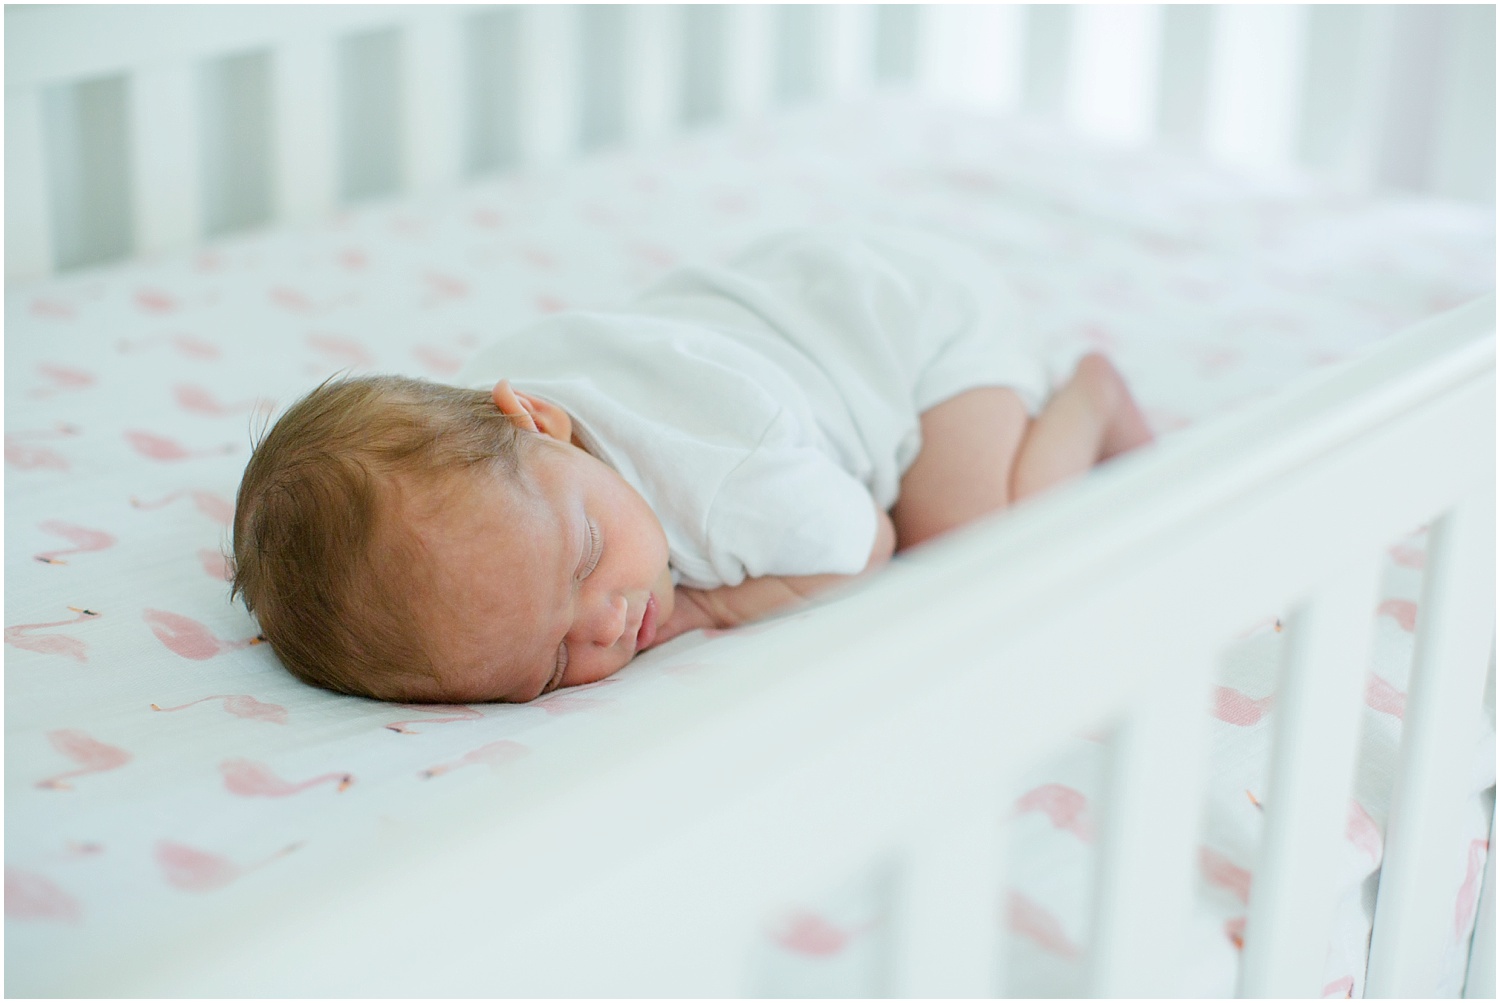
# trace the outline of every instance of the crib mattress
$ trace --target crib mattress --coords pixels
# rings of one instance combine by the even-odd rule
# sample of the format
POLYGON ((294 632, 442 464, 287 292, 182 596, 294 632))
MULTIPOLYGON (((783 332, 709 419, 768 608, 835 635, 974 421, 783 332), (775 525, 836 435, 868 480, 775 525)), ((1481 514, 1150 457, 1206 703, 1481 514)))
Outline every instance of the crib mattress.
MULTIPOLYGON (((1162 435, 1222 414, 1494 285, 1493 214, 1427 199, 1349 199, 1301 182, 1256 183, 1168 156, 1085 146, 1034 126, 890 100, 791 115, 645 150, 606 154, 553 173, 519 173, 439 197, 372 205, 311 229, 227 239, 192 254, 140 261, 6 290, 6 989, 11 995, 110 994, 116 974, 161 962, 320 894, 319 876, 366 855, 415 851, 430 820, 455 803, 497 803, 529 762, 574 757, 593 735, 626 731, 661 694, 692 686, 737 637, 690 635, 645 655, 615 677, 523 705, 400 706, 336 696, 298 684, 281 669, 224 583, 232 500, 253 435, 273 412, 335 371, 393 371, 443 380, 492 336, 550 311, 615 305, 677 262, 722 258, 771 228, 825 221, 870 220, 934 227, 979 243, 1024 306, 1032 348, 1055 360, 1102 348, 1120 364, 1162 435)), ((1283 611, 1269 610, 1230 647, 1214 685, 1212 785, 1202 840, 1191 995, 1232 993, 1265 789, 1283 611)), ((1081 736, 1024 784, 1012 809, 1018 856, 995 935, 1008 937, 1012 991, 1032 996, 1080 993, 1097 800, 1104 784, 1097 736, 1081 736)), ((1339 925, 1328 960, 1325 996, 1360 995, 1425 554, 1422 527, 1393 544, 1378 606, 1359 773, 1349 808, 1339 925)), ((877 868, 857 868, 767 917, 747 991, 770 995, 870 995, 882 992, 887 886, 877 868)), ((1485 853, 1495 762, 1492 724, 1473 761, 1470 852, 1442 874, 1455 902, 1448 990, 1459 990, 1485 853)))

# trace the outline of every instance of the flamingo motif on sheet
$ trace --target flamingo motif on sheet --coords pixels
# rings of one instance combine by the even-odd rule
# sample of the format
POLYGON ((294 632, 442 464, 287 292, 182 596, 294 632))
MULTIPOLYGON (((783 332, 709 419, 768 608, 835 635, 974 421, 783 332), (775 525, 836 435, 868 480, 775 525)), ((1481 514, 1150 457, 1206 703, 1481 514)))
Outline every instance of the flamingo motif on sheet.
POLYGON ((37 782, 35 786, 40 789, 55 790, 72 790, 69 780, 95 773, 111 771, 120 768, 132 760, 132 755, 124 749, 101 742, 81 730, 65 729, 50 732, 46 735, 56 750, 78 765, 77 769, 61 773, 37 782))
POLYGON ((352 293, 346 293, 340 296, 326 297, 316 301, 301 291, 286 286, 278 286, 271 289, 270 296, 273 303, 282 308, 295 313, 306 314, 326 313, 339 307, 357 302, 358 296, 352 293))
POLYGON ((1330 982, 1324 986, 1321 995, 1322 999, 1337 998, 1352 998, 1354 986, 1354 976, 1345 976, 1330 982))
POLYGON ((1200 870, 1206 883, 1230 892, 1243 904, 1248 904, 1252 879, 1251 872, 1235 864, 1226 857, 1207 846, 1200 846, 1199 851, 1200 870))
POLYGON ((487 765, 494 769, 498 769, 529 754, 531 750, 525 745, 509 740, 499 740, 476 748, 455 761, 436 765, 423 771, 419 775, 427 780, 471 765, 487 765))
POLYGON ((1367 706, 1379 712, 1403 719, 1407 699, 1407 695, 1396 688, 1372 671, 1368 677, 1364 696, 1367 706))
POLYGON ((49 520, 40 524, 38 528, 50 534, 63 537, 74 543, 72 548, 48 551, 34 555, 35 560, 44 563, 58 565, 68 564, 62 558, 67 555, 96 552, 109 548, 117 542, 114 536, 106 532, 55 520, 49 520))
POLYGON ((1380 829, 1368 812, 1357 800, 1351 799, 1345 833, 1346 839, 1357 849, 1368 856, 1372 863, 1378 864, 1382 854, 1383 838, 1380 829))
POLYGON ((189 459, 226 455, 233 452, 235 447, 227 444, 223 446, 197 450, 191 450, 174 440, 148 432, 131 429, 124 432, 125 437, 135 451, 143 457, 162 462, 176 462, 189 459))
POLYGON ((212 417, 231 416, 253 411, 269 411, 269 404, 261 398, 256 398, 228 403, 223 403, 207 389, 194 384, 178 384, 173 389, 173 397, 180 408, 191 413, 212 417))
POLYGON ((78 435, 81 430, 73 426, 61 423, 49 430, 32 430, 5 434, 5 463, 23 470, 40 470, 44 469, 67 471, 71 468, 69 461, 59 453, 49 448, 29 445, 28 441, 42 440, 46 441, 78 435))
POLYGON ((1226 937, 1237 950, 1243 950, 1245 941, 1245 932, 1247 921, 1247 917, 1235 917, 1225 921, 1224 928, 1226 937))
POLYGON ((1274 701, 1274 697, 1252 698, 1230 687, 1215 686, 1214 705, 1211 712, 1215 718, 1230 724, 1246 727, 1259 723, 1272 706, 1274 701))
POLYGON ((423 366, 427 370, 437 375, 448 376, 457 372, 463 367, 460 359, 433 346, 423 344, 413 349, 413 354, 423 366))
POLYGON ((1408 633, 1415 632, 1416 621, 1418 608, 1416 603, 1409 600, 1399 599, 1387 599, 1379 604, 1377 608, 1377 616, 1389 616, 1394 619, 1400 628, 1408 633))
POLYGON ((854 939, 875 928, 879 921, 873 921, 846 929, 839 926, 815 912, 807 910, 795 910, 782 917, 769 932, 770 939, 779 946, 793 953, 813 957, 830 957, 842 953, 854 939))
POLYGON ((458 277, 438 272, 428 271, 422 275, 430 294, 424 299, 423 306, 428 308, 468 297, 471 291, 469 283, 458 277))
POLYGON ((46 654, 57 654, 73 658, 82 663, 87 662, 87 646, 81 640, 62 634, 52 634, 30 635, 30 631, 69 625, 101 616, 98 612, 71 606, 67 608, 79 614, 72 619, 42 623, 22 624, 6 627, 4 635, 5 643, 20 648, 46 654))
POLYGON ((89 388, 97 383, 97 378, 91 373, 77 368, 45 363, 41 363, 37 368, 40 374, 50 381, 51 386, 35 388, 29 395, 34 398, 43 398, 50 397, 62 392, 81 390, 89 388))
POLYGON ((180 302, 170 294, 162 290, 151 288, 144 288, 137 290, 134 299, 136 306, 144 312, 155 314, 166 314, 176 312, 180 306, 180 302))
POLYGON ((419 718, 387 723, 383 728, 401 734, 419 734, 416 730, 410 726, 420 724, 442 724, 483 718, 482 712, 465 705, 422 704, 399 704, 404 709, 430 714, 442 714, 447 716, 427 718, 419 718))
POLYGON ((82 922, 83 912, 80 902, 50 880, 39 875, 6 865, 5 872, 5 914, 8 919, 33 921, 46 920, 73 923, 82 922))
POLYGON ((219 359, 222 354, 218 346, 213 343, 189 334, 175 334, 173 335, 159 335, 136 340, 122 340, 117 343, 117 348, 121 353, 128 354, 148 349, 166 342, 182 357, 202 361, 211 361, 219 359))
POLYGON ((199 548, 197 554, 201 566, 206 574, 216 581, 227 583, 232 580, 232 568, 228 559, 221 551, 211 548, 199 548))
POLYGON ((374 366, 375 362, 374 358, 364 346, 353 339, 325 332, 314 332, 306 335, 305 340, 308 345, 322 354, 332 362, 356 369, 368 369, 374 366))
POLYGON ((167 883, 184 890, 196 892, 206 892, 224 887, 249 873, 267 865, 299 849, 302 843, 293 843, 253 864, 240 866, 225 857, 167 840, 159 840, 154 847, 153 856, 167 883))
POLYGON ((1068 937, 1057 918, 1050 912, 1022 893, 1011 889, 1007 899, 1007 927, 1013 932, 1029 939, 1048 952, 1067 959, 1081 958, 1082 949, 1068 937))
POLYGON ((1403 542, 1390 547, 1388 552, 1393 561, 1399 566, 1415 570, 1425 569, 1427 556, 1426 550, 1422 547, 1403 542))
POLYGON ((130 504, 135 508, 145 510, 153 510, 162 508, 184 497, 191 497, 195 508, 201 513, 223 526, 227 527, 231 525, 234 513, 234 505, 216 494, 207 491, 195 490, 179 490, 155 501, 142 501, 134 497, 130 497, 130 504))
POLYGON ((148 608, 143 611, 143 618, 150 627, 154 635, 170 650, 182 657, 194 660, 206 660, 224 652, 250 647, 264 642, 263 637, 257 636, 242 640, 224 640, 211 633, 207 628, 193 619, 171 612, 148 608))
POLYGON ((1086 797, 1075 789, 1058 783, 1048 783, 1036 787, 1022 795, 1016 802, 1016 813, 1021 814, 1031 811, 1037 811, 1047 816, 1055 828, 1071 832, 1084 842, 1094 842, 1095 829, 1086 797))
POLYGON ((1460 888, 1455 905, 1455 942, 1462 943, 1470 934, 1474 926, 1474 919, 1479 893, 1479 888, 1488 854, 1489 844, 1487 839, 1476 839, 1471 841, 1469 848, 1466 877, 1460 888))
POLYGON ((219 768, 228 792, 244 797, 288 797, 327 783, 334 783, 336 792, 346 791, 356 780, 350 773, 331 772, 297 783, 287 781, 278 776, 262 763, 240 759, 221 761, 219 768))
POLYGON ((286 724, 287 712, 283 706, 263 702, 247 694, 206 696, 175 707, 162 707, 154 703, 150 705, 153 711, 164 712, 174 712, 184 710, 205 702, 219 700, 223 701, 223 710, 232 715, 244 719, 265 721, 276 724, 286 724))

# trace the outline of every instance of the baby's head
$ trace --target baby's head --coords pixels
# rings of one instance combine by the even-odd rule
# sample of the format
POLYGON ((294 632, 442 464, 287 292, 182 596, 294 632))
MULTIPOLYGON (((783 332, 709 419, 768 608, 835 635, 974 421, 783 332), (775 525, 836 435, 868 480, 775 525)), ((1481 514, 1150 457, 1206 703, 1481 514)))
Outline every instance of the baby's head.
POLYGON ((550 402, 515 392, 504 380, 489 393, 397 377, 368 377, 326 382, 288 410, 255 447, 238 492, 234 529, 234 593, 242 597, 285 667, 307 682, 338 691, 390 700, 443 702, 526 701, 557 687, 597 681, 624 666, 672 613, 673 595, 665 534, 650 506, 619 474, 581 448, 566 412, 550 402))

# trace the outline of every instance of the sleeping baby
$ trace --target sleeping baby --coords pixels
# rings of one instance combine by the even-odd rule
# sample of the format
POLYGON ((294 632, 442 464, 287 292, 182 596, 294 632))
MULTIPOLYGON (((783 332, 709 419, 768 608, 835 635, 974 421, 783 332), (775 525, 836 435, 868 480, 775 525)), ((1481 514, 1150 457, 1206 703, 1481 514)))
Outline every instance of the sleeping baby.
POLYGON ((234 588, 285 666, 304 681, 346 693, 415 702, 528 701, 556 689, 603 680, 646 649, 694 628, 742 625, 878 568, 896 553, 1055 485, 1152 438, 1121 376, 1103 355, 1085 355, 1055 388, 1042 364, 1022 346, 1001 278, 970 249, 936 235, 869 227, 832 227, 788 233, 759 242, 726 266, 676 270, 621 311, 561 313, 522 328, 483 351, 451 386, 395 376, 329 380, 286 411, 254 449, 239 490, 234 525, 234 588))

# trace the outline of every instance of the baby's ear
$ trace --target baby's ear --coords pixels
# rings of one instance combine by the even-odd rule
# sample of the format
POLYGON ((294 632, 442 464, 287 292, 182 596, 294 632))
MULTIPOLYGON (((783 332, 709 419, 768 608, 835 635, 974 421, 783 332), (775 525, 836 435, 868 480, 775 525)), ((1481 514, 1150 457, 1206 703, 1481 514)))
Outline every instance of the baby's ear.
POLYGON ((517 395, 507 380, 501 379, 492 390, 492 398, 500 413, 511 419, 516 426, 525 430, 534 432, 539 431, 535 418, 528 406, 529 401, 522 395, 517 395))
POLYGON ((549 436, 563 442, 570 442, 572 434, 571 417, 559 406, 547 400, 515 391, 506 380, 500 380, 492 392, 492 398, 501 413, 511 418, 517 427, 549 436))

